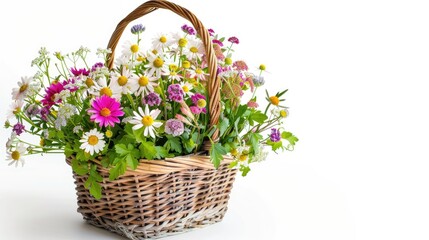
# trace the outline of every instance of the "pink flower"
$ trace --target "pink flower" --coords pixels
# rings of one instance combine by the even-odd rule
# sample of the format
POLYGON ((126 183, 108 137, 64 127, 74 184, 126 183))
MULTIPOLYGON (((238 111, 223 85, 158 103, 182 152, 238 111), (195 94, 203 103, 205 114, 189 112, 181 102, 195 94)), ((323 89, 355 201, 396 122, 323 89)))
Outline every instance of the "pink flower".
POLYGON ((241 61, 235 61, 233 64, 233 66, 236 70, 241 71, 247 71, 248 69, 248 68, 247 64, 243 61, 239 60, 241 61))
POLYGON ((213 49, 215 50, 215 54, 218 60, 224 60, 225 58, 225 57, 222 51, 221 46, 215 43, 213 45, 213 49))
POLYGON ((100 127, 114 126, 115 124, 120 122, 119 117, 123 116, 124 114, 121 107, 119 102, 114 98, 104 95, 93 100, 91 104, 91 108, 87 111, 90 116, 90 120, 100 124, 100 127))
POLYGON ((79 76, 81 75, 85 76, 89 76, 90 71, 84 68, 80 69, 74 68, 73 67, 70 69, 71 73, 75 76, 79 76))
POLYGON ((44 97, 41 101, 41 103, 49 108, 55 104, 61 102, 61 100, 55 101, 56 95, 57 94, 58 94, 65 89, 64 88, 63 84, 59 82, 54 82, 56 83, 52 83, 45 91, 46 93, 44 97))
POLYGON ((175 118, 186 124, 191 125, 193 124, 186 118, 182 115, 178 114, 176 114, 175 118))
POLYGON ((259 106, 260 105, 256 102, 251 100, 251 101, 248 102, 247 105, 249 108, 258 108, 259 106))
POLYGON ((213 38, 212 43, 217 44, 221 47, 223 47, 224 46, 222 42, 216 39, 214 39, 213 38))
POLYGON ((230 42, 234 44, 239 44, 239 39, 237 37, 233 36, 234 37, 231 37, 227 40, 230 42))
POLYGON ((193 114, 197 114, 196 115, 201 113, 202 111, 202 109, 196 106, 191 106, 190 109, 193 114))

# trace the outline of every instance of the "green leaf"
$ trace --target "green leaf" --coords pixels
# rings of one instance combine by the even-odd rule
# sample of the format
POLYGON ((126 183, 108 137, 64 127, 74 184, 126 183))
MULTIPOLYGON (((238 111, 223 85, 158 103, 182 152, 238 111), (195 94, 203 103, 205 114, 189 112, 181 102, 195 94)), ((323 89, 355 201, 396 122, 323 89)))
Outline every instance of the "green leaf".
POLYGON ((234 161, 230 163, 229 168, 234 168, 236 165, 237 167, 238 161, 234 161))
POLYGON ((219 143, 213 143, 210 150, 210 157, 211 161, 214 165, 216 169, 220 166, 220 164, 223 159, 223 155, 226 155, 227 153, 224 147, 219 143))
POLYGON ((181 152, 182 154, 182 145, 179 138, 177 137, 173 137, 167 136, 168 139, 164 145, 168 152, 171 149, 180 154, 181 152))
POLYGON ((251 167, 242 165, 240 168, 241 173, 242 171, 242 176, 245 177, 251 169, 249 168, 251 167))
POLYGON ((153 142, 149 142, 143 141, 139 147, 141 156, 145 158, 150 160, 155 158, 157 154, 157 151, 155 147, 153 142))
POLYGON ((124 174, 126 170, 126 163, 122 162, 119 162, 117 165, 110 169, 109 174, 109 180, 113 181, 114 180, 118 178, 119 176, 124 174))
POLYGON ((145 141, 145 138, 143 134, 144 133, 144 129, 142 126, 142 128, 135 130, 131 130, 133 131, 133 135, 135 138, 137 142, 141 143, 141 142, 145 141))
POLYGON ((84 175, 88 173, 88 167, 87 162, 84 162, 84 164, 80 164, 80 161, 76 158, 72 159, 72 163, 71 161, 73 171, 79 175, 84 175))
POLYGON ((92 182, 92 183, 89 189, 90 190, 90 194, 96 199, 98 200, 101 199, 102 194, 100 193, 102 193, 102 189, 101 185, 97 182, 92 182))
POLYGON ((73 149, 69 143, 65 146, 64 150, 66 157, 69 157, 75 153, 73 149))
POLYGON ((167 157, 168 153, 168 152, 164 147, 160 146, 156 146, 155 149, 156 147, 156 153, 157 151, 156 158, 159 159, 163 159, 167 157))
POLYGON ((188 153, 192 152, 195 146, 195 143, 193 139, 191 138, 187 140, 182 139, 183 144, 185 148, 188 153))
POLYGON ((258 122, 259 124, 263 124, 268 118, 266 115, 261 112, 254 112, 256 113, 252 113, 249 117, 249 120, 252 120, 258 122))
POLYGON ((228 128, 230 124, 229 121, 229 119, 228 118, 224 118, 222 119, 221 120, 219 126, 220 136, 224 136, 223 135, 228 128))
POLYGON ((258 153, 260 149, 259 144, 260 140, 264 137, 261 134, 257 133, 251 133, 250 136, 250 142, 254 152, 257 153, 258 153))
POLYGON ((290 145, 294 146, 296 143, 297 141, 298 143, 299 139, 291 133, 289 132, 282 132, 282 135, 281 133, 282 138, 288 140, 290 144, 290 145))
POLYGON ((119 144, 115 145, 116 154, 117 153, 121 156, 123 156, 129 153, 129 151, 126 145, 124 144, 119 144))

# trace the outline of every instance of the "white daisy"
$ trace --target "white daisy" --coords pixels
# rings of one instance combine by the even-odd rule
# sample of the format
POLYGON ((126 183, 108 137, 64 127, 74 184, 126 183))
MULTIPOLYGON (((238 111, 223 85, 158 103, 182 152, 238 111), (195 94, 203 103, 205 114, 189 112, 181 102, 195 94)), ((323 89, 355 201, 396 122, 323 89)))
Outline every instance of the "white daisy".
POLYGON ((169 36, 165 34, 160 33, 154 38, 152 42, 153 48, 154 49, 160 52, 164 52, 164 49, 169 47, 171 45, 172 41, 171 41, 169 36))
POLYGON ((25 160, 21 157, 25 155, 26 151, 26 147, 21 143, 19 143, 14 151, 8 152, 8 157, 7 155, 6 161, 10 161, 8 165, 10 166, 14 164, 16 168, 20 162, 23 167, 25 162, 25 160))
POLYGON ((6 149, 10 149, 12 146, 17 136, 15 132, 12 132, 11 136, 8 139, 6 143, 6 149))
POLYGON ((14 118, 16 115, 17 114, 22 111, 22 107, 24 103, 24 102, 20 100, 15 100, 10 106, 10 108, 8 112, 7 118, 8 120, 14 118))
POLYGON ((204 72, 201 68, 193 66, 192 65, 192 69, 188 71, 190 72, 190 78, 195 78, 201 80, 206 80, 205 76, 207 76, 210 74, 204 73, 204 72))
POLYGON ((185 51, 186 57, 190 60, 197 59, 201 59, 201 58, 203 55, 205 50, 201 41, 199 40, 189 40, 187 45, 186 52, 185 51))
POLYGON ((138 44, 137 43, 133 43, 129 41, 126 41, 124 45, 123 44, 123 48, 122 52, 123 56, 125 56, 129 58, 133 58, 136 59, 140 52, 140 48, 138 44))
POLYGON ((194 85, 188 82, 183 82, 181 83, 180 84, 180 85, 184 93, 190 97, 194 95, 194 93, 190 91, 193 89, 194 85))
POLYGON ((155 119, 157 118, 161 111, 158 109, 153 110, 149 112, 149 108, 148 105, 146 105, 144 113, 142 108, 140 107, 138 108, 138 112, 134 111, 134 115, 133 119, 128 122, 134 125, 132 128, 134 130, 140 129, 140 128, 144 127, 144 136, 147 137, 150 135, 153 138, 155 138, 155 134, 156 132, 155 128, 159 128, 162 124, 161 122, 156 122, 155 119))
POLYGON ((173 36, 173 43, 178 46, 177 47, 176 49, 182 49, 182 50, 188 46, 189 41, 188 37, 181 35, 183 34, 177 33, 173 36))
POLYGON ((80 141, 82 143, 80 147, 80 149, 82 149, 86 152, 91 154, 92 156, 94 153, 98 153, 104 149, 105 143, 103 134, 98 131, 96 130, 98 129, 93 129, 88 132, 84 133, 80 141))
POLYGON ((145 68, 147 68, 147 76, 153 76, 160 77, 162 73, 162 75, 168 75, 169 71, 168 68, 168 64, 166 64, 163 58, 159 56, 152 53, 148 53, 147 60, 148 60, 148 64, 145 65, 145 68))
POLYGON ((138 79, 137 76, 133 75, 129 70, 124 67, 122 69, 122 74, 116 73, 116 72, 112 74, 111 79, 111 87, 116 89, 116 88, 120 89, 121 93, 124 94, 135 92, 138 88, 139 87, 138 83, 138 79))
POLYGON ((138 88, 134 95, 138 96, 140 95, 144 96, 151 92, 154 92, 154 87, 158 86, 157 82, 158 78, 156 77, 140 76, 137 81, 138 84, 138 88))
POLYGON ((99 81, 94 81, 92 82, 93 84, 88 90, 89 93, 95 96, 99 96, 106 95, 110 97, 112 97, 119 100, 121 96, 122 89, 118 87, 113 85, 112 83, 108 85, 105 77, 102 77, 97 80, 99 81))
POLYGON ((13 88, 12 93, 12 99, 15 100, 22 100, 26 97, 30 90, 32 86, 31 85, 33 78, 29 77, 21 77, 21 82, 18 82, 18 88, 13 88))

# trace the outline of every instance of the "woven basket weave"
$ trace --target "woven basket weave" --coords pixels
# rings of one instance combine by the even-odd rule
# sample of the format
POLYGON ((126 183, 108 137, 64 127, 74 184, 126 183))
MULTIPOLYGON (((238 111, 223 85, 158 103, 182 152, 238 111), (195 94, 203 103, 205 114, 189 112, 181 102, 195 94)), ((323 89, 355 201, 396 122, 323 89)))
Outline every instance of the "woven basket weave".
MULTIPOLYGON (((226 211, 229 197, 236 174, 236 170, 227 168, 232 158, 224 155, 224 160, 217 170, 213 167, 209 156, 201 155, 190 155, 160 160, 141 160, 136 170, 129 170, 122 176, 116 180, 110 182, 108 169, 102 167, 98 161, 94 161, 103 177, 103 197, 99 200, 94 199, 84 186, 87 176, 80 176, 73 172, 78 198, 78 210, 90 224, 113 231, 130 239, 138 239, 157 238, 180 233, 196 228, 203 227, 221 221, 226 211)), ((216 76, 217 64, 209 34, 200 21, 188 10, 170 2, 158 0, 146 2, 137 8, 121 21, 114 32, 108 45, 113 50, 108 62, 109 69, 113 67, 114 54, 116 46, 125 28, 130 22, 159 8, 168 9, 190 21, 196 29, 202 40, 205 47, 210 76, 207 86, 209 103, 210 125, 217 125, 221 109, 219 95, 220 80, 216 76)), ((214 133, 213 139, 217 138, 218 132, 214 133)), ((72 157, 66 160, 70 164, 72 157)), ((205 150, 210 146, 206 143, 205 150)))

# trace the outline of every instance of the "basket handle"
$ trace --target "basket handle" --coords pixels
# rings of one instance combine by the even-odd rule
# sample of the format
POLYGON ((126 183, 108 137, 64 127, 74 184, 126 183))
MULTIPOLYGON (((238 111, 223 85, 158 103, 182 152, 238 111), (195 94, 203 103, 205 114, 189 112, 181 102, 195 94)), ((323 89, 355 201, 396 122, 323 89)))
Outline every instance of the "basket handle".
MULTIPOLYGON (((208 94, 208 103, 210 122, 211 127, 218 124, 221 110, 220 99, 220 80, 217 76, 217 59, 215 56, 213 47, 210 35, 199 19, 189 10, 178 5, 164 0, 152 0, 144 3, 130 13, 121 21, 120 21, 112 35, 108 45, 111 50, 111 53, 108 57, 108 61, 107 63, 110 70, 113 66, 114 56, 116 47, 123 32, 129 23, 137 19, 160 8, 170 10, 175 13, 191 22, 202 40, 205 48, 207 61, 209 72, 209 77, 207 86, 208 94)), ((211 138, 216 141, 218 137, 218 130, 216 130, 211 138)))

